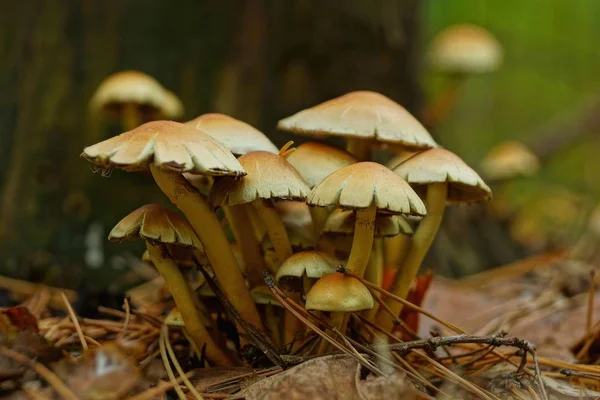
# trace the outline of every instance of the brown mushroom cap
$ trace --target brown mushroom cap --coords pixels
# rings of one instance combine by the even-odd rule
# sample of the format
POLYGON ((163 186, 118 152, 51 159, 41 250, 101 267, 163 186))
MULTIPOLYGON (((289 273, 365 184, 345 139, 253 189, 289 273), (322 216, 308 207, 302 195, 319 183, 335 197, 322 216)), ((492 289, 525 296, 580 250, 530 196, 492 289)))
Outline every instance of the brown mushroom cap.
POLYGON ((117 111, 118 113, 119 106, 125 103, 133 103, 145 106, 151 107, 153 113, 159 113, 164 112, 165 104, 168 110, 171 105, 172 99, 169 99, 168 91, 155 79, 147 74, 139 71, 128 70, 112 74, 101 82, 90 101, 90 108, 94 111, 100 111, 104 112, 117 111))
POLYGON ((279 121, 278 128, 282 130, 313 136, 340 136, 358 139, 371 139, 381 142, 398 144, 407 149, 425 149, 438 146, 425 128, 406 110, 402 106, 385 96, 378 93, 367 91, 356 91, 325 102, 279 121))
POLYGON ((379 211, 395 214, 418 215, 426 215, 426 210, 422 201, 408 184, 396 174, 384 166, 373 162, 361 162, 343 168, 331 174, 312 190, 307 201, 310 206, 335 206, 345 209, 366 209, 374 203, 379 211))
POLYGON ((208 135, 198 130, 180 123, 169 121, 153 121, 142 125, 132 130, 85 148, 80 156, 98 165, 121 168, 128 171, 146 170, 151 163, 162 169, 215 176, 243 176, 245 172, 233 154, 220 143, 208 135))
POLYGON ((306 296, 306 309, 334 312, 353 312, 371 309, 374 305, 372 296, 367 288, 357 279, 338 272, 332 274, 326 275, 317 281, 306 296))
POLYGON ((502 62, 502 46, 498 41, 490 32, 479 26, 468 24, 457 24, 449 27, 440 32, 435 38, 430 47, 429 54, 430 60, 434 67, 438 69, 450 72, 467 73, 482 73, 492 71, 498 68, 502 62))
MULTIPOLYGON (((402 216, 385 214, 376 214, 375 224, 374 237, 388 237, 395 236, 399 234, 412 235, 413 231, 410 225, 402 216)), ((355 226, 356 217, 356 213, 350 210, 346 210, 336 209, 331 213, 326 221, 322 232, 331 235, 353 235, 355 226)))
POLYGON ((357 162, 357 160, 349 153, 339 148, 318 142, 308 142, 302 144, 286 157, 286 161, 296 169, 311 189, 322 181, 326 177, 332 173, 342 168, 357 162))
POLYGON ((169 119, 177 119, 183 116, 184 112, 184 106, 181 100, 172 92, 167 90, 165 98, 162 109, 162 114, 164 118, 169 119))
POLYGON ((527 176, 532 175, 537 172, 540 166, 540 159, 524 144, 517 141, 505 141, 494 147, 488 152, 480 166, 482 172, 486 178, 496 180, 509 179, 518 176, 527 176))
POLYGON ((341 264, 336 258, 320 251, 305 251, 296 253, 284 261, 277 271, 276 278, 278 282, 283 278, 302 278, 305 274, 308 278, 317 279, 323 277, 324 275, 334 273, 341 264))
POLYGON ((224 204, 231 206, 250 203, 258 199, 289 200, 304 201, 308 195, 309 189, 296 171, 280 155, 262 151, 256 151, 245 154, 238 159, 240 163, 246 171, 247 175, 241 179, 226 177, 216 179, 210 194, 210 198, 213 205, 220 205, 224 204))
POLYGON ((234 154, 238 156, 254 151, 265 151, 277 154, 279 151, 275 145, 261 132, 250 125, 244 122, 223 114, 213 113, 205 114, 185 123, 187 125, 201 130, 220 142, 229 149, 234 154))
POLYGON ((203 246, 190 225, 185 219, 176 213, 158 204, 147 204, 135 210, 125 217, 113 228, 109 234, 109 240, 119 242, 142 238, 153 243, 159 243, 203 250, 203 246))
POLYGON ((432 183, 448 182, 448 202, 455 203, 469 203, 491 199, 491 190, 476 172, 465 163, 455 154, 443 148, 435 148, 416 154, 396 167, 393 171, 421 191, 425 186, 432 183))

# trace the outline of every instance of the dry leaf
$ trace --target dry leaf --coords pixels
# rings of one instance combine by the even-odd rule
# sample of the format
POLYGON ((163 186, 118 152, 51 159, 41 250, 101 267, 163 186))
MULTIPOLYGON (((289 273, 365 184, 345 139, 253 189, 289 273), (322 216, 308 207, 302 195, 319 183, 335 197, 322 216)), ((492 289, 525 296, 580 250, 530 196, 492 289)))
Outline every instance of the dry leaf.
POLYGON ((572 384, 567 381, 558 380, 545 376, 543 378, 546 387, 550 393, 553 391, 560 395, 584 400, 593 399, 600 399, 600 392, 594 391, 581 386, 577 386, 572 384))
POLYGON ((334 355, 315 358, 274 376, 262 380, 238 394, 233 398, 251 400, 256 399, 267 400, 284 399, 288 400, 303 399, 332 399, 349 400, 356 399, 364 400, 384 398, 389 399, 407 399, 416 398, 415 391, 410 383, 403 376, 396 374, 387 377, 360 379, 359 365, 354 358, 344 355, 334 355))

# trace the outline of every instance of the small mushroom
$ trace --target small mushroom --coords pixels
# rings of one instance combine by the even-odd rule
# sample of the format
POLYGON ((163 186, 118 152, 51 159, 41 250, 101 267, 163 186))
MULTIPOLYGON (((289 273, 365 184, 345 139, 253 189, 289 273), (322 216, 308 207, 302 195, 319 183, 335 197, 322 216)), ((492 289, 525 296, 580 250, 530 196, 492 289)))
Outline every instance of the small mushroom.
MULTIPOLYGON (((467 204, 491 199, 491 190, 473 169, 463 162, 458 156, 443 148, 437 148, 418 153, 395 168, 394 172, 411 184, 417 192, 426 197, 427 215, 423 218, 411 240, 411 244, 401 269, 391 291, 397 296, 405 298, 426 254, 430 247, 441 223, 445 209, 447 203, 460 204, 467 204)), ((387 303, 394 312, 399 313, 402 304, 388 300, 387 303)), ((389 315, 381 315, 388 325, 381 324, 390 328, 391 320, 389 315)))
POLYGON ((505 141, 492 148, 486 155, 480 165, 481 171, 485 178, 494 181, 506 181, 521 176, 529 176, 534 174, 539 170, 540 164, 539 158, 524 144, 518 141, 505 141))
POLYGON ((394 145, 409 150, 421 150, 436 147, 437 145, 425 128, 405 109, 400 105, 387 97, 378 93, 369 91, 355 91, 299 112, 278 122, 278 129, 316 137, 333 136, 339 136, 347 138, 347 149, 360 161, 370 160, 371 156, 371 142, 379 142, 394 145))
POLYGON ((142 72, 129 70, 115 73, 106 78, 97 88, 90 102, 90 107, 93 112, 101 114, 105 117, 120 119, 125 129, 130 130, 141 124, 145 119, 170 118, 176 118, 183 114, 183 106, 178 98, 173 93, 168 91, 154 78, 142 72))
POLYGON ((141 171, 149 169, 159 187, 184 214, 205 247, 208 259, 227 297, 245 320, 260 329, 261 323, 259 314, 251 300, 250 292, 238 267, 227 238, 216 215, 198 191, 181 174, 189 173, 213 176, 229 175, 238 177, 245 174, 242 167, 230 151, 210 136, 194 128, 173 121, 155 121, 144 124, 135 129, 85 148, 81 156, 91 162, 106 168, 116 167, 129 171, 141 171))
POLYGON ((170 253, 168 248, 180 246, 202 252, 202 245, 191 227, 185 219, 157 204, 150 204, 141 207, 131 213, 120 221, 109 234, 109 241, 122 241, 140 238, 144 239, 152 262, 163 278, 172 295, 190 336, 196 348, 200 349, 206 344, 207 357, 217 365, 231 365, 231 361, 227 354, 222 351, 212 339, 203 322, 195 305, 194 296, 191 289, 170 253))
POLYGON ((295 254, 288 258, 281 266, 277 272, 276 277, 277 282, 283 287, 288 290, 297 291, 303 291, 306 295, 312 286, 314 280, 319 279, 325 275, 336 272, 337 268, 340 264, 339 260, 325 253, 317 251, 304 251, 295 254))

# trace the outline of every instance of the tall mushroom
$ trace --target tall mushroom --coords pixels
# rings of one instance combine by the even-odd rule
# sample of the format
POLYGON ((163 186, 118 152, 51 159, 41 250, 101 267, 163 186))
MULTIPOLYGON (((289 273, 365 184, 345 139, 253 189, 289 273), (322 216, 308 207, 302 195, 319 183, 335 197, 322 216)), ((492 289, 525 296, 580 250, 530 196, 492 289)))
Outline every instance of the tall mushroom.
MULTIPOLYGON (((332 173, 342 168, 357 162, 356 158, 349 153, 343 150, 333 146, 318 142, 306 142, 297 147, 295 151, 289 154, 285 159, 297 170, 311 190, 317 185, 326 177, 332 173)), ((313 221, 313 228, 317 239, 318 239, 328 214, 327 208, 310 207, 310 210, 313 221)))
POLYGON ((175 118, 183 115, 183 106, 179 100, 173 93, 168 91, 154 78, 140 71, 128 70, 115 73, 103 80, 96 90, 90 102, 90 108, 94 113, 101 114, 107 118, 117 119, 121 121, 124 129, 129 130, 133 129, 145 121, 143 119, 170 118, 175 118))
POLYGON ((307 201, 309 205, 321 207, 328 206, 334 206, 355 211, 356 215, 352 247, 346 268, 360 276, 364 274, 371 252, 374 236, 376 213, 412 215, 423 215, 427 212, 422 201, 405 180, 401 178, 383 165, 370 162, 361 162, 341 169, 331 174, 312 190, 307 201))
POLYGON ((157 184, 166 195, 185 215, 205 248, 207 256, 220 284, 229 300, 245 320, 260 329, 261 323, 259 314, 251 299, 250 292, 238 267, 227 238, 216 215, 197 190, 181 174, 185 172, 215 176, 243 176, 245 172, 234 156, 221 144, 208 135, 198 130, 180 123, 168 121, 156 121, 147 123, 137 128, 84 149, 81 156, 94 163, 108 168, 115 167, 130 171, 150 170, 157 184))
POLYGON ((211 337, 204 324, 195 305, 194 295, 188 283, 179 269, 175 260, 170 253, 170 247, 183 247, 203 252, 202 245, 190 225, 181 217, 175 213, 157 204, 150 204, 141 207, 131 213, 120 221, 109 234, 109 240, 118 242, 140 238, 144 239, 152 262, 163 278, 172 296, 185 324, 185 328, 197 349, 201 349, 206 343, 206 352, 208 359, 218 365, 232 365, 231 360, 227 354, 221 350, 211 337))
MULTIPOLYGON (((246 123, 223 114, 212 113, 202 115, 185 123, 187 125, 203 131, 224 145, 237 157, 252 151, 265 151, 277 154, 278 149, 263 133, 246 123)), ((245 263, 248 268, 248 277, 252 286, 264 284, 262 273, 266 266, 261 252, 260 243, 254 233, 250 217, 247 210, 242 207, 231 207, 223 204, 222 208, 231 229, 240 248, 245 263)))
MULTIPOLYGON (((425 192, 427 210, 427 214, 421 221, 411 240, 411 245, 393 286, 392 291, 395 295, 403 298, 407 296, 410 286, 420 267, 422 262, 434 239, 442 220, 445 209, 447 203, 460 204, 467 204, 491 199, 491 190, 473 169, 463 162, 458 156, 443 148, 436 148, 419 153, 408 159, 395 168, 394 172, 411 184, 419 192, 425 192)), ((391 328, 391 317, 380 313, 378 319, 384 327, 391 328)), ((389 300, 385 301, 395 313, 399 313, 402 304, 389 300)))
POLYGON ((278 122, 278 129, 316 137, 331 136, 345 137, 347 141, 347 149, 361 161, 369 160, 371 156, 371 142, 379 142, 393 145, 408 150, 421 150, 431 148, 437 145, 425 128, 402 106, 385 96, 371 91, 355 91, 299 112, 278 122))

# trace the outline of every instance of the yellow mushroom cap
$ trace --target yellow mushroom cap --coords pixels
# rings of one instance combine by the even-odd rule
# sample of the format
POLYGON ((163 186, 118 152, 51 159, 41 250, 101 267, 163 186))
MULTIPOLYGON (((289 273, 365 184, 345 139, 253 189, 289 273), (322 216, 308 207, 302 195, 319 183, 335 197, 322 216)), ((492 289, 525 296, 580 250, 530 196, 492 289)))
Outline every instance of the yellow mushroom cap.
POLYGON ((297 200, 304 201, 308 195, 309 189, 295 169, 290 166, 280 155, 262 151, 248 152, 238 159, 248 175, 240 179, 225 177, 216 179, 210 194, 212 204, 217 205, 225 204, 231 206, 249 203, 259 199, 297 200))
POLYGON ((157 80, 147 74, 139 71, 129 70, 112 74, 101 82, 90 101, 90 108, 95 111, 99 111, 108 108, 112 105, 116 105, 126 103, 134 103, 153 107, 156 111, 160 112, 166 104, 169 106, 168 92, 157 80))
POLYGON ((502 51, 502 46, 498 41, 490 32, 479 26, 468 24, 457 24, 449 27, 439 33, 435 38, 429 49, 429 55, 431 64, 437 69, 450 72, 467 73, 482 73, 496 70, 501 65, 503 56, 502 51))
MULTIPOLYGON (((410 225, 402 216, 382 214, 376 214, 375 224, 374 237, 386 237, 395 236, 399 234, 412 235, 413 231, 410 225)), ((327 234, 336 235, 353 235, 355 226, 356 217, 356 213, 350 210, 346 210, 336 209, 331 213, 326 221, 322 232, 327 234)))
POLYGON ((340 136, 358 139, 369 139, 381 142, 398 144, 407 149, 425 149, 438 146, 425 128, 405 109, 400 105, 387 97, 378 93, 367 91, 356 91, 325 102, 311 108, 299 112, 278 122, 278 129, 313 136, 340 136))
POLYGON ((379 211, 395 214, 416 215, 426 215, 426 210, 422 201, 406 181, 384 166, 373 162, 361 162, 343 168, 331 174, 312 190, 307 201, 310 206, 336 206, 345 209, 366 209, 374 203, 379 211))
POLYGON ((396 167, 393 171, 412 185, 420 189, 424 186, 433 183, 448 182, 448 201, 452 203, 471 203, 490 199, 492 195, 491 190, 476 172, 471 168, 455 154, 443 148, 435 148, 416 154, 396 167))
POLYGON ((519 176, 527 176, 535 174, 538 170, 540 166, 540 160, 526 145, 518 141, 505 141, 494 147, 489 151, 480 165, 482 173, 489 179, 496 180, 510 179, 519 176))
POLYGON ((265 151, 277 154, 279 152, 276 146, 260 131, 248 124, 244 122, 223 114, 213 113, 201 115, 185 124, 201 130, 220 142, 229 149, 234 154, 239 156, 252 151, 265 151))
POLYGON ((371 309, 374 305, 372 296, 367 288, 357 279, 338 272, 324 276, 316 282, 306 296, 306 309, 334 312, 353 312, 371 309))
POLYGON ((282 263, 277 272, 276 279, 279 283, 280 279, 287 277, 293 277, 300 278, 305 274, 308 278, 317 279, 327 274, 334 273, 341 264, 339 260, 334 257, 319 251, 304 251, 293 254, 282 263))
POLYGON ((266 286, 257 286, 251 290, 251 296, 254 302, 257 304, 275 305, 276 306, 283 307, 280 302, 273 294, 269 287, 265 285, 266 286))
POLYGON ((177 119, 183 116, 184 112, 184 106, 181 100, 172 92, 167 90, 165 98, 162 109, 162 113, 165 119, 177 119))
POLYGON ((308 142, 302 144, 286 157, 287 162, 298 171, 301 176, 311 189, 322 181, 326 177, 332 173, 342 168, 357 162, 357 160, 349 153, 343 150, 333 146, 318 142, 308 142))
POLYGON ((185 219, 176 213, 157 204, 149 204, 141 207, 132 212, 121 220, 111 231, 109 235, 109 240, 118 242, 142 238, 151 242, 192 248, 203 250, 203 246, 190 225, 185 219))
POLYGON ((151 163, 162 169, 215 176, 241 176, 246 173, 231 152, 220 143, 208 135, 198 130, 180 123, 169 121, 153 121, 142 125, 132 130, 85 148, 81 156, 89 161, 98 165, 121 168, 128 171, 137 171, 147 169, 151 163))

